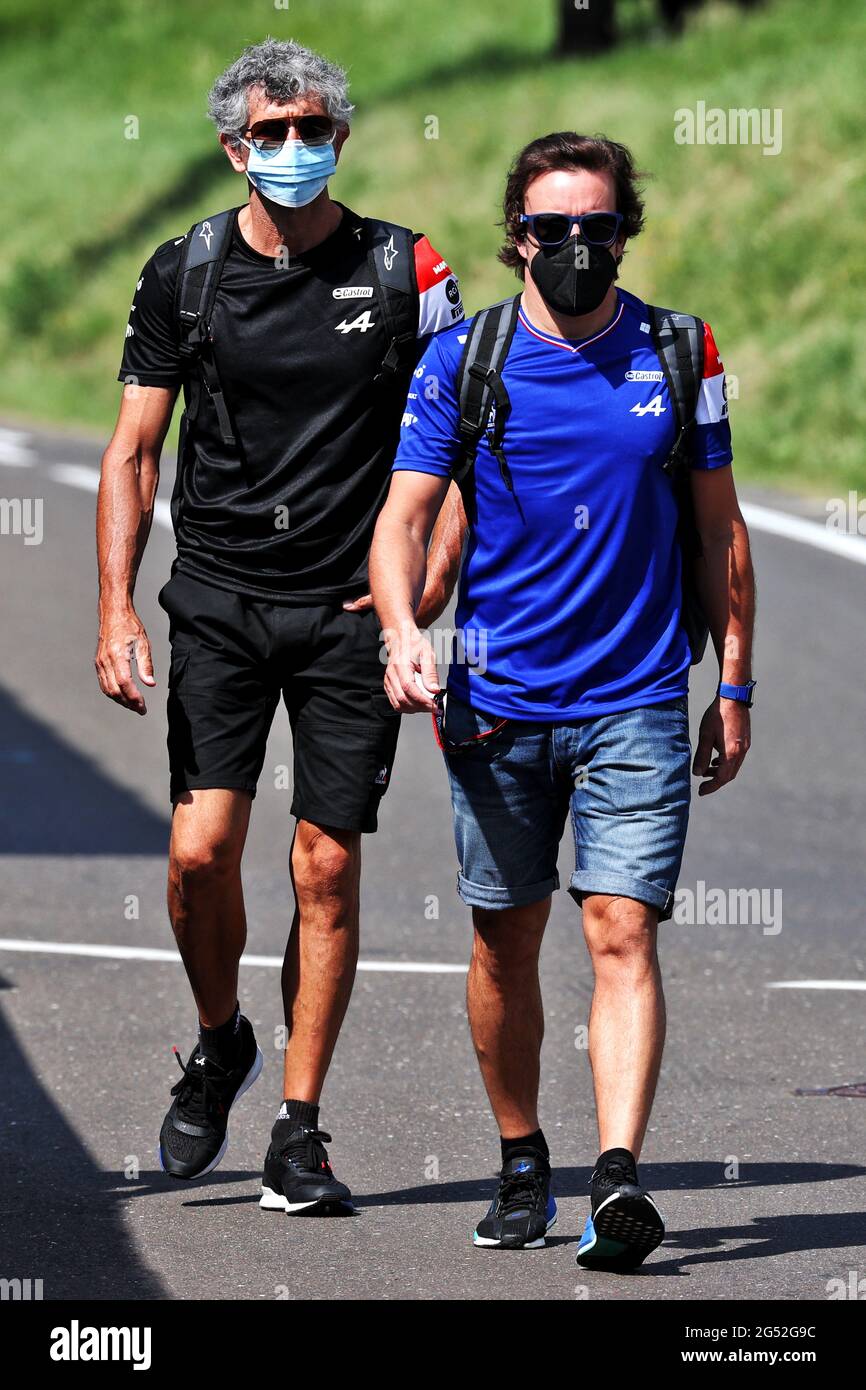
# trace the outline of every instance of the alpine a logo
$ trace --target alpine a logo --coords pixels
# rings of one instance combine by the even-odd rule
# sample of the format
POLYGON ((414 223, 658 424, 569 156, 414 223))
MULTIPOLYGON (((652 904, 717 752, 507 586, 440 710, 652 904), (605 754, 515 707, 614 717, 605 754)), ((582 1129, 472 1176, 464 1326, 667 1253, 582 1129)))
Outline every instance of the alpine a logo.
POLYGON ((661 413, 666 413, 667 407, 663 405, 661 395, 655 395, 645 406, 639 403, 632 407, 630 412, 641 418, 649 413, 659 417, 661 413))
POLYGON ((335 288, 332 293, 333 298, 340 300, 353 299, 367 299, 373 297, 373 287, 369 286, 350 286, 346 287, 335 288))
POLYGON ((209 221, 204 221, 199 232, 199 237, 205 240, 207 250, 210 250, 211 241, 213 237, 213 232, 209 221))
POLYGON ((388 242, 383 249, 385 271, 390 271, 393 265, 394 259, 399 253, 399 249, 395 247, 394 242, 393 233, 388 242))
POLYGON ((664 379, 664 373, 660 370, 647 370, 643 371, 635 370, 631 370, 625 372, 625 380, 629 381, 648 382, 662 382, 664 379))
POLYGON ((341 323, 337 325, 335 330, 345 335, 353 331, 358 330, 363 334, 374 326, 375 322, 372 318, 370 309, 366 309, 353 320, 343 319, 341 323))

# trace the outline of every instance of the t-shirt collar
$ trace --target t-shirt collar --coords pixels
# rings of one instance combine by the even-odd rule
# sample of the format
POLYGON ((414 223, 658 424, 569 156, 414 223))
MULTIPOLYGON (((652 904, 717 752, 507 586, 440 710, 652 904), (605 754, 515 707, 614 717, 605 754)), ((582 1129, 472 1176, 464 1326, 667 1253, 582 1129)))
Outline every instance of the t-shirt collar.
POLYGON ((617 306, 608 324, 594 334, 582 339, 568 339, 547 333, 532 324, 521 303, 518 316, 523 327, 535 337, 548 344, 573 353, 578 352, 611 333, 621 322, 624 312, 624 300, 617 289, 617 306))

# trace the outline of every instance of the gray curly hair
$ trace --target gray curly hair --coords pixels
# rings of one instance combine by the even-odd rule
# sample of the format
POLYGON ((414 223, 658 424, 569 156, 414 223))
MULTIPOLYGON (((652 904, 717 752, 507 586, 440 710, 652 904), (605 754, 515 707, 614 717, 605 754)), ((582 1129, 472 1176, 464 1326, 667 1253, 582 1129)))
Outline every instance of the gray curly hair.
POLYGON ((302 96, 315 95, 320 98, 327 112, 339 125, 347 126, 354 107, 349 101, 346 71, 293 40, 282 41, 269 38, 247 48, 215 81, 209 93, 208 114, 220 133, 234 138, 232 143, 237 143, 237 132, 246 128, 248 117, 248 98, 251 90, 260 89, 271 101, 285 103, 302 96))

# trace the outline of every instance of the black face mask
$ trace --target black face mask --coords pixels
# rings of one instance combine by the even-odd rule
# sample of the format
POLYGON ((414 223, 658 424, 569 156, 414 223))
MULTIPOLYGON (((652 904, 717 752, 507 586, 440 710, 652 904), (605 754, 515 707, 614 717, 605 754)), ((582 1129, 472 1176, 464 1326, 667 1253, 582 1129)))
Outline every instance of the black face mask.
POLYGON ((555 249, 540 247, 530 266, 531 275, 544 300, 553 311, 564 316, 578 316, 592 312, 599 307, 616 276, 617 267, 615 259, 608 248, 590 245, 580 236, 572 236, 561 246, 555 249))

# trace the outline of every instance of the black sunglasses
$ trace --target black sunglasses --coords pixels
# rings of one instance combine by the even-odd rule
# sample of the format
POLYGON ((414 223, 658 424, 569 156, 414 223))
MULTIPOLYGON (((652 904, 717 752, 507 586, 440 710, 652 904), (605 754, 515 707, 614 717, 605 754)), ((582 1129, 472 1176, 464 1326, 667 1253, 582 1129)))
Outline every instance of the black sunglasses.
POLYGON ((561 246, 570 237, 575 226, 588 244, 600 246, 611 246, 617 238, 623 219, 623 214, 599 211, 573 216, 561 213, 547 212, 521 215, 520 224, 527 226, 539 245, 549 247, 561 246))
POLYGON ((489 741, 499 735, 510 721, 506 718, 500 718, 488 729, 462 740, 454 741, 448 738, 445 731, 446 692, 439 691, 433 698, 432 720, 435 738, 438 746, 445 754, 454 754, 481 743, 489 741))
POLYGON ((253 146, 264 156, 277 154, 283 147, 289 137, 290 128, 294 128, 299 139, 307 146, 318 146, 332 142, 337 129, 337 123, 327 115, 311 114, 297 117, 268 119, 257 123, 245 132, 253 146))

